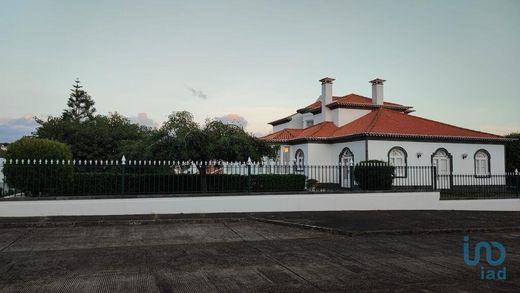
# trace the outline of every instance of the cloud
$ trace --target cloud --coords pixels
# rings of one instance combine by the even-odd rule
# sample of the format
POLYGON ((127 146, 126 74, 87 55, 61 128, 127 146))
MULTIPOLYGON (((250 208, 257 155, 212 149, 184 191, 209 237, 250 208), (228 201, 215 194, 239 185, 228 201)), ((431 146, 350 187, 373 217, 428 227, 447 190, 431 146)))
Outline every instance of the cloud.
POLYGON ((241 127, 244 128, 248 125, 248 121, 243 117, 237 114, 233 114, 231 113, 220 117, 216 117, 215 119, 222 122, 226 124, 233 124, 241 127))
POLYGON ((26 135, 30 135, 38 126, 38 125, 33 118, 33 114, 28 114, 24 116, 17 118, 0 118, 0 142, 12 142, 26 135))
POLYGON ((208 98, 207 94, 205 94, 202 90, 198 90, 191 87, 187 87, 187 90, 190 91, 193 96, 203 99, 207 99, 208 98))
POLYGON ((152 119, 148 117, 148 114, 144 112, 140 112, 142 113, 138 113, 137 116, 133 116, 129 117, 129 119, 132 123, 136 123, 144 126, 156 128, 160 125, 152 119))

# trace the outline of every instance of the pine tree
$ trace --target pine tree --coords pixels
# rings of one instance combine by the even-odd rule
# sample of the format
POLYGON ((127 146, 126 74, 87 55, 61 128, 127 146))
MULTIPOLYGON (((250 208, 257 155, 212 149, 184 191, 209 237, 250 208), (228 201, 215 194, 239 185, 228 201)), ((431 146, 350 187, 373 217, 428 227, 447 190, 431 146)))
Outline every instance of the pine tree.
POLYGON ((95 103, 91 97, 87 93, 80 84, 79 79, 76 79, 74 85, 67 103, 68 109, 65 109, 62 116, 65 119, 75 120, 80 121, 84 121, 92 118, 96 110, 93 106, 95 103))

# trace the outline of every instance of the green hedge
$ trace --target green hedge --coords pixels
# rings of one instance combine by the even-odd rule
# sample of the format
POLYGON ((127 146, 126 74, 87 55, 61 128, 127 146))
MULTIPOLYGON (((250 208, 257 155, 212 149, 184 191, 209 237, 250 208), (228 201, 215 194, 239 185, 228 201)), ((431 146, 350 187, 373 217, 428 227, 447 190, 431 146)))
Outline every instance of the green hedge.
POLYGON ((392 185, 394 171, 394 167, 383 161, 371 160, 358 163, 355 167, 354 172, 354 178, 360 188, 366 190, 384 190, 391 189, 392 185))
POLYGON ((6 158, 8 161, 4 164, 3 171, 7 185, 11 188, 25 193, 28 195, 38 195, 42 193, 57 193, 59 188, 71 181, 73 168, 69 165, 43 164, 39 165, 39 161, 52 160, 70 160, 72 156, 70 149, 67 145, 56 141, 45 139, 41 139, 30 137, 24 137, 11 144, 6 152, 6 158), (19 163, 9 164, 9 160, 18 160, 19 163), (35 158, 38 162, 34 163, 35 158), (30 159, 30 163, 26 162, 30 159), (20 162, 24 160, 23 164, 20 162))
POLYGON ((202 190, 202 176, 191 174, 125 174, 123 179, 122 173, 110 172, 106 173, 96 172, 78 172, 73 174, 71 180, 63 184, 56 184, 51 192, 45 193, 48 195, 77 195, 110 194, 133 194, 188 193, 211 192, 245 192, 249 191, 256 192, 287 191, 303 191, 305 186, 305 175, 251 175, 250 177, 243 175, 217 174, 209 174, 205 176, 206 184, 206 189, 202 190))
POLYGON ((263 175, 251 175, 251 181, 252 191, 258 192, 279 191, 303 191, 305 188, 305 175, 287 174, 289 175, 265 174, 263 175))

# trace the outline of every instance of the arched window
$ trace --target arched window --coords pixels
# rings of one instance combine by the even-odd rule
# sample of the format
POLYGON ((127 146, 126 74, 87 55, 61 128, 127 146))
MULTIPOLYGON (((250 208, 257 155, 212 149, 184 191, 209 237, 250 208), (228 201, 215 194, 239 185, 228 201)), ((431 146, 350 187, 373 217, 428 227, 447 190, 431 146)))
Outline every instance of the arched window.
POLYGON ((304 152, 300 149, 298 149, 295 154, 296 166, 296 170, 299 171, 303 171, 304 169, 304 152))
POLYGON ((432 156, 432 165, 436 167, 437 173, 439 175, 449 175, 451 172, 451 156, 446 149, 440 148, 440 149, 436 150, 432 156))
POLYGON ((354 156, 350 149, 347 147, 346 147, 340 152, 339 159, 339 163, 343 165, 349 166, 353 166, 354 164, 354 156))
POLYGON ((401 147, 396 146, 396 147, 391 148, 389 152, 388 153, 388 161, 390 165, 395 167, 395 173, 394 173, 396 177, 406 177, 407 175, 407 154, 405 150, 401 147))
POLYGON ((491 172, 490 171, 490 156, 489 154, 486 150, 482 149, 476 152, 474 156, 475 166, 475 175, 478 176, 489 176, 491 172))
POLYGON ((350 177, 352 169, 351 167, 354 166, 354 156, 350 149, 346 147, 340 152, 339 157, 340 169, 340 178, 342 178, 342 187, 350 187, 350 183, 351 179, 350 177))

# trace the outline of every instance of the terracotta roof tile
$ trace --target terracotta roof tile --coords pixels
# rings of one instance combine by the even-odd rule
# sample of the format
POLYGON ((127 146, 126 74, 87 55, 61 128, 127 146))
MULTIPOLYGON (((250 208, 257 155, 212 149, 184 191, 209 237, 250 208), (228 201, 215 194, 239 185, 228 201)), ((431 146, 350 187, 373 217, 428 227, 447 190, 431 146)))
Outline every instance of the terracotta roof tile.
POLYGON ((323 122, 305 129, 285 129, 260 138, 269 141, 285 141, 299 139, 330 139, 362 134, 390 136, 431 137, 465 138, 480 139, 504 139, 503 137, 496 135, 468 129, 455 126, 423 118, 384 108, 378 108, 373 110, 369 113, 351 122, 340 127, 335 126, 332 122, 323 122))

